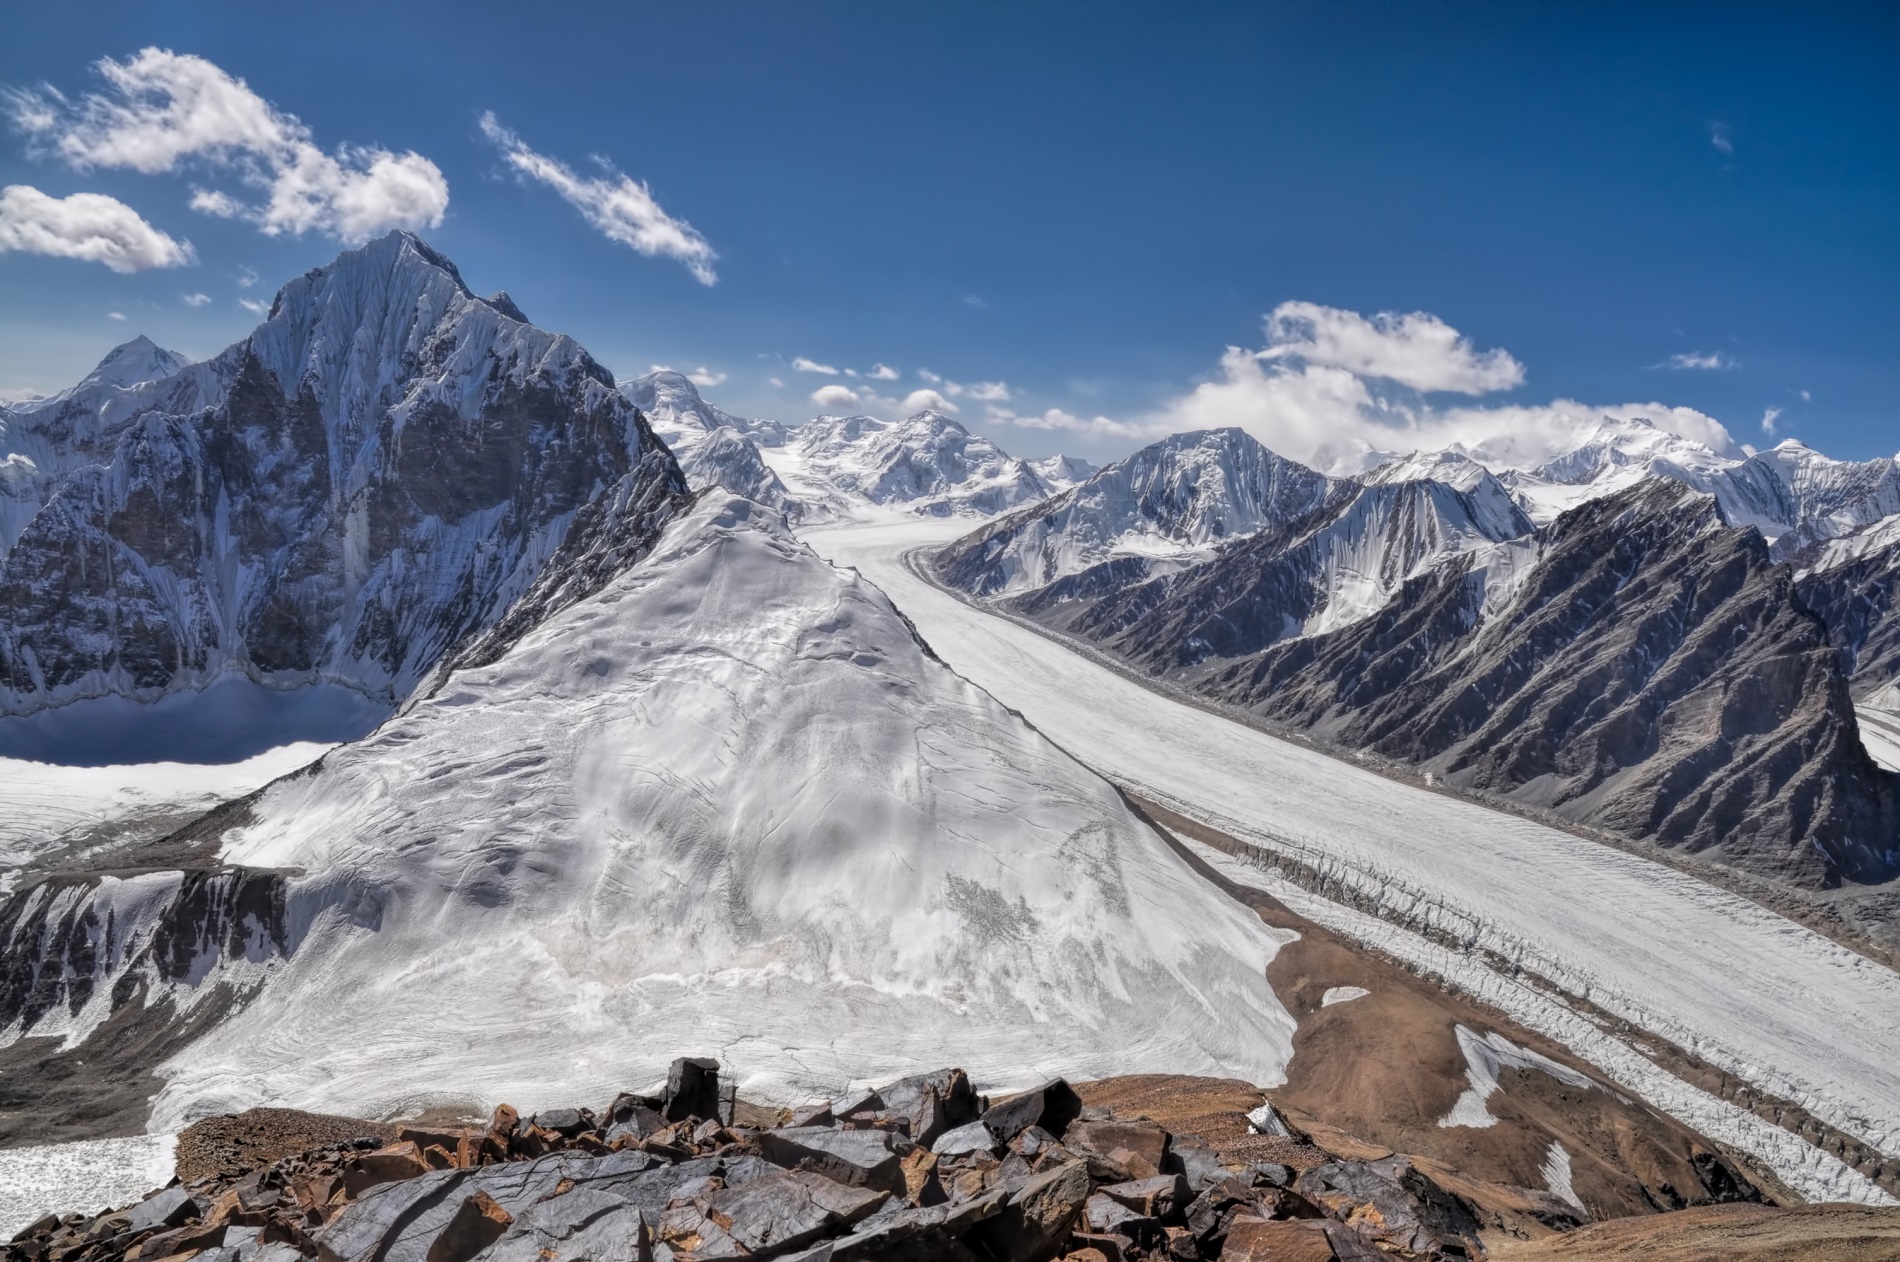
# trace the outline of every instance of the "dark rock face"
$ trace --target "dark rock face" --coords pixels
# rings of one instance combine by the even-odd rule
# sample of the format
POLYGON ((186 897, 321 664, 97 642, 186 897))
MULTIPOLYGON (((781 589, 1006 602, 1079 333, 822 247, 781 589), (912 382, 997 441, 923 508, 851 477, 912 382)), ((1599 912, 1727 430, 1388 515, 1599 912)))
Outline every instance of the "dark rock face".
POLYGON ((277 688, 318 681, 344 684, 390 706, 402 700, 454 645, 490 627, 533 585, 589 509, 598 526, 603 498, 618 500, 621 551, 637 550, 686 498, 680 470, 606 372, 572 341, 523 324, 511 303, 474 298, 447 261, 407 234, 391 234, 289 284, 264 326, 214 360, 150 385, 115 430, 58 437, 50 416, 33 437, 70 466, 0 560, 0 714, 26 714, 83 697, 123 694, 145 698, 202 688, 222 671, 236 670, 277 688), (182 398, 194 411, 164 410, 182 398))
POLYGON ((1802 572, 1796 583, 1796 596, 1826 622, 1831 642, 1841 649, 1851 666, 1854 692, 1858 698, 1874 694, 1900 679, 1900 618, 1893 617, 1897 592, 1900 588, 1900 540, 1885 547, 1877 547, 1845 562, 1802 572))
POLYGON ((284 877, 277 872, 226 867, 210 870, 62 876, 27 885, 0 901, 0 943, 37 945, 37 950, 11 949, 0 953, 0 1026, 31 1030, 45 1015, 60 1010, 76 1017, 96 995, 109 994, 112 1009, 129 1001, 141 982, 162 984, 189 979, 219 958, 261 960, 290 953, 293 943, 286 912, 284 877))
POLYGON ((1191 687, 1273 719, 1318 730, 1334 741, 1429 767, 1455 785, 1506 795, 1615 832, 1712 855, 1741 868, 1810 889, 1888 880, 1900 872, 1900 779, 1874 766, 1859 741, 1841 652, 1796 586, 1791 569, 1773 563, 1757 531, 1728 527, 1712 499, 1673 482, 1653 478, 1617 495, 1583 505, 1518 545, 1512 563, 1489 569, 1475 556, 1453 558, 1411 579, 1371 617, 1323 634, 1286 638, 1308 588, 1281 535, 1263 534, 1223 550, 1204 566, 1060 608, 1039 596, 1017 607, 1060 629, 1089 637, 1154 673, 1187 671, 1191 687))

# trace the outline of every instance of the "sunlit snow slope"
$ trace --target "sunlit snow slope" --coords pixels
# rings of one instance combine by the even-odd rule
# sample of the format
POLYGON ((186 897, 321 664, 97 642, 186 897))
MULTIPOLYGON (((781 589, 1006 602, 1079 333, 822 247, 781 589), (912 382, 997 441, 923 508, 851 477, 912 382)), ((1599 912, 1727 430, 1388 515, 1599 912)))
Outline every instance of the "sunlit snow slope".
POLYGON ((535 1107, 649 1083, 680 1053, 717 1054, 756 1098, 812 1098, 864 1077, 960 1063, 986 1084, 1152 1069, 1280 1081, 1294 1025, 1263 977, 1281 937, 1195 876, 1098 778, 932 656, 880 591, 786 535, 776 512, 713 493, 669 529, 651 556, 534 629, 491 665, 461 670, 372 736, 267 791, 223 844, 225 862, 297 870, 287 898, 294 942, 251 1005, 167 1065, 151 1128, 262 1103, 371 1114, 412 1110, 443 1099, 535 1107))
MULTIPOLYGON (((994 694, 1087 764, 1132 789, 1255 844, 1296 855, 1328 872, 1338 887, 1378 901, 1396 918, 1430 925, 1510 958, 1642 1029, 1660 1035, 1892 1155, 1900 1146, 1900 976, 1737 897, 1640 858, 1525 820, 1393 781, 1163 697, 1031 630, 972 607, 916 577, 901 560, 909 549, 955 536, 954 522, 807 532, 813 547, 881 585, 951 666, 994 694)), ((1841 1162, 1733 1106, 1687 1087, 1670 1110, 1706 1134, 1720 1134, 1770 1161, 1813 1196, 1883 1195, 1841 1162)), ((1551 1000, 1507 973, 1491 975, 1484 998, 1543 1029, 1535 1007, 1551 1000)), ((1605 1037, 1573 1012, 1573 1034, 1546 1030, 1590 1055, 1576 1031, 1605 1037)))

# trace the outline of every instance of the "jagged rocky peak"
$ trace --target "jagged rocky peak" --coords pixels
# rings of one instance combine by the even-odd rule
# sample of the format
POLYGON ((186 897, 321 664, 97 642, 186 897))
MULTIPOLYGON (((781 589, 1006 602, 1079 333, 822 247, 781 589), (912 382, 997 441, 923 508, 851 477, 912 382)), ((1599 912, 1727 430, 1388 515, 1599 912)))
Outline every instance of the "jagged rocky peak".
POLYGON ((1458 786, 1494 793, 1637 838, 1712 854, 1727 863, 1808 888, 1887 879, 1900 870, 1900 779, 1873 766, 1861 746, 1842 662, 1822 622, 1793 594, 1790 570, 1772 563, 1759 532, 1726 523, 1713 497, 1670 479, 1652 478, 1571 511, 1537 533, 1532 561, 1505 599, 1487 611, 1484 574, 1470 561, 1442 565, 1418 577, 1374 616, 1325 635, 1272 645, 1238 660, 1207 662, 1201 688, 1269 717, 1316 728, 1342 743, 1424 765, 1458 786))
POLYGON ((1135 559, 1143 576, 1175 565, 1211 545, 1302 518, 1352 486, 1280 457, 1238 428, 1175 433, 1103 469, 1072 489, 988 525, 940 553, 939 572, 954 586, 983 595, 1027 592, 1123 556, 1135 559))
POLYGON ((604 369, 572 339, 527 325, 470 292, 451 263, 413 235, 398 231, 353 250, 283 286, 266 321, 216 358, 135 388, 141 403, 108 429, 43 426, 34 432, 49 483, 0 563, 0 715, 26 715, 86 699, 195 693, 230 671, 275 691, 320 683, 393 707, 460 640, 490 625, 561 557, 571 531, 612 517, 637 538, 665 520, 686 491, 678 467, 604 369))
POLYGON ((782 441, 783 427, 772 421, 757 421, 733 415, 705 401, 690 377, 672 370, 658 369, 621 383, 622 394, 639 407, 661 439, 670 447, 694 489, 717 486, 779 510, 794 522, 806 516, 806 505, 792 494, 765 461, 759 449, 761 443, 776 445, 782 441))

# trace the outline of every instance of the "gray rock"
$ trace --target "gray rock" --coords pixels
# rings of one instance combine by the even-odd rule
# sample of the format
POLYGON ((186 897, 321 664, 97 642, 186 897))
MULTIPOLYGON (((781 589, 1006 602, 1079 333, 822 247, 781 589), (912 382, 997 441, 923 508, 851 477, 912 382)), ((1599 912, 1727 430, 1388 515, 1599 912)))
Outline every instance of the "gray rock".
POLYGON ((595 1187, 583 1187, 524 1208, 500 1239, 479 1256, 483 1262, 648 1262, 651 1257, 651 1226, 640 1207, 615 1193, 595 1187))
POLYGON ((904 1124, 912 1142, 928 1147, 947 1131, 977 1120, 979 1113, 976 1095, 963 1070, 953 1068, 907 1078, 879 1090, 877 1094, 882 1116, 904 1124))
POLYGON ((127 1211, 126 1232, 148 1231, 180 1225, 199 1212, 198 1207, 188 1191, 179 1185, 161 1191, 127 1211))
POLYGON ((836 1181, 902 1195, 905 1189, 901 1160, 913 1146, 889 1132, 877 1129, 849 1130, 815 1127, 764 1130, 755 1136, 765 1158, 781 1166, 814 1171, 836 1181))
POLYGON ((1029 1126, 1038 1126, 1058 1138, 1063 1137, 1069 1124, 1079 1116, 1082 1107, 1080 1099, 1064 1080, 1058 1078, 995 1104, 982 1114, 982 1120, 998 1143, 1006 1145, 1029 1126))
POLYGON ((946 1132, 938 1137, 932 1147, 932 1151, 938 1155, 951 1156, 974 1152, 996 1152, 1001 1146, 987 1125, 979 1120, 946 1132))
POLYGON ((972 1228, 972 1234, 982 1249, 1001 1262, 1032 1262, 1047 1257, 1076 1222, 1091 1192, 1086 1163, 1071 1160, 1044 1172, 1009 1196, 1001 1211, 972 1228))

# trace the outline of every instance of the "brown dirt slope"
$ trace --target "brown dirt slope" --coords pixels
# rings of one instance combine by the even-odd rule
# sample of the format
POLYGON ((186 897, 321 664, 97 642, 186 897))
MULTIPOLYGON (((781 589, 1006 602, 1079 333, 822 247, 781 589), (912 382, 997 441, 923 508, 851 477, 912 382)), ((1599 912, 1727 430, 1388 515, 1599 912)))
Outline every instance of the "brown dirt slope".
MULTIPOLYGON (((1779 1199, 1775 1183, 1743 1167, 1681 1124, 1620 1091, 1564 1049, 1496 1012, 1444 989, 1306 920, 1263 893, 1227 881, 1177 843, 1177 850, 1205 876, 1275 926, 1296 930, 1301 937, 1281 949, 1268 969, 1269 980, 1298 1023, 1287 1083, 1265 1093, 1289 1118, 1320 1140, 1330 1127, 1372 1145, 1420 1158, 1492 1191, 1498 1208, 1491 1227, 1508 1235, 1540 1237, 1560 1225, 1550 1212, 1552 1192, 1545 1168, 1557 1143, 1571 1162, 1571 1183, 1590 1220, 1621 1219, 1733 1199, 1779 1199), (1540 1069, 1504 1068, 1486 1105, 1495 1122, 1488 1126, 1439 1126, 1468 1087, 1467 1062, 1456 1032, 1460 1026, 1479 1036, 1495 1035, 1583 1075, 1592 1085, 1576 1086, 1540 1069), (1359 987, 1369 994, 1323 1007, 1323 995, 1333 987, 1359 987), (1518 1190, 1498 1199, 1497 1188, 1518 1190)), ((1197 837, 1208 830, 1145 801, 1136 803, 1159 827, 1197 837)))
POLYGON ((1567 1235, 1535 1241, 1511 1241, 1493 1247, 1492 1262, 1772 1262, 1895 1262, 1900 1259, 1900 1208, 1873 1208, 1853 1205, 1827 1204, 1780 1208, 1746 1205, 1710 1206, 1592 1225, 1567 1235))

